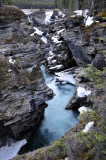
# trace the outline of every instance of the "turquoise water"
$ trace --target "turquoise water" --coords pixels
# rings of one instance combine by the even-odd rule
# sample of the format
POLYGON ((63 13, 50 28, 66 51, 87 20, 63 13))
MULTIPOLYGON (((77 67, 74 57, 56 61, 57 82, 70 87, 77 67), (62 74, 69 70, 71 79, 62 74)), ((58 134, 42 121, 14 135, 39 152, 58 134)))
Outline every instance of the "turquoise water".
POLYGON ((25 152, 29 151, 45 146, 49 145, 52 141, 56 140, 62 136, 79 121, 77 117, 78 117, 78 111, 69 110, 65 110, 65 108, 71 98, 72 97, 76 87, 70 84, 64 84, 56 83, 55 80, 55 75, 49 73, 45 73, 45 68, 43 65, 41 68, 45 79, 45 81, 48 87, 52 89, 55 95, 53 99, 49 101, 45 102, 49 105, 48 106, 45 110, 44 120, 42 120, 41 124, 37 131, 34 132, 31 138, 28 142, 25 147, 25 152))

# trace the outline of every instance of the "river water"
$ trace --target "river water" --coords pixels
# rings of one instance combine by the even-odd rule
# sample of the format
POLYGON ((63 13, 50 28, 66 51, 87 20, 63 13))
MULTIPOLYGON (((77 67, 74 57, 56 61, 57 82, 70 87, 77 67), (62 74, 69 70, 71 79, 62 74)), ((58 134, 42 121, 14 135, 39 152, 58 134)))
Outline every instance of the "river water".
POLYGON ((31 151, 38 148, 49 145, 52 141, 56 140, 62 136, 70 129, 76 124, 78 123, 78 111, 76 110, 66 110, 65 108, 71 98, 72 97, 75 90, 75 86, 70 84, 62 84, 55 82, 56 78, 54 74, 47 73, 45 72, 45 68, 43 65, 41 68, 47 86, 52 89, 55 95, 53 99, 49 101, 45 102, 49 105, 48 106, 45 110, 45 114, 40 126, 37 131, 34 132, 31 138, 26 145, 25 144, 23 151, 22 149, 22 153, 25 152, 31 151))

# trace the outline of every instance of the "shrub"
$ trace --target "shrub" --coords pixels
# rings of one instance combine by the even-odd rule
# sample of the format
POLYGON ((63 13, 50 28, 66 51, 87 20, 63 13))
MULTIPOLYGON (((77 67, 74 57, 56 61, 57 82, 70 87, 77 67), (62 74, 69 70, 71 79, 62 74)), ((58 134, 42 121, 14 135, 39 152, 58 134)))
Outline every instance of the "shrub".
POLYGON ((80 113, 79 119, 83 121, 84 124, 86 124, 91 121, 97 122, 100 121, 100 115, 99 115, 94 111, 87 111, 85 112, 81 114, 80 113))
POLYGON ((106 84, 105 77, 106 71, 106 67, 103 68, 103 71, 100 70, 95 67, 91 64, 88 64, 88 68, 86 68, 84 69, 85 73, 85 77, 89 79, 90 80, 90 84, 91 84, 96 88, 106 89, 105 88, 106 84))

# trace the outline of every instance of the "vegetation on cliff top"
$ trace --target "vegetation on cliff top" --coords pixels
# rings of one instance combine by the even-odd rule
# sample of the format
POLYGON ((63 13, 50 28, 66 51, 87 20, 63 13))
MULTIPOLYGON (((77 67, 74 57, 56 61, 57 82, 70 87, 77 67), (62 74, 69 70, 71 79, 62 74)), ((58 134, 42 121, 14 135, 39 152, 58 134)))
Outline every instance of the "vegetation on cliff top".
POLYGON ((35 9, 40 8, 53 8, 54 4, 54 1, 53 3, 54 0, 29 0, 31 1, 27 0, 1 0, 1 4, 12 5, 18 6, 20 8, 37 8, 35 9))
POLYGON ((90 9, 91 12, 95 10, 95 11, 99 12, 103 9, 105 8, 105 1, 103 0, 94 0, 96 1, 92 0, 29 0, 31 1, 27 0, 0 0, 0 4, 15 5, 21 8, 53 8, 68 9, 71 11, 79 9, 90 9))
POLYGON ((66 1, 62 0, 54 0, 54 7, 57 8, 70 9, 68 10, 73 11, 77 9, 90 9, 91 12, 94 12, 95 9, 98 13, 99 12, 104 8, 105 8, 105 1, 103 0, 94 0, 96 1, 92 0, 64 0, 66 1))

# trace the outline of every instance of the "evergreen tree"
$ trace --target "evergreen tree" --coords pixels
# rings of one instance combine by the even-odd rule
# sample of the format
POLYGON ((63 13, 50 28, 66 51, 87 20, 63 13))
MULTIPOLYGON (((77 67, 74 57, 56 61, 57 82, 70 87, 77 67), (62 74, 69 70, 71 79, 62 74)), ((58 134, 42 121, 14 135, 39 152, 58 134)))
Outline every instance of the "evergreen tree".
POLYGON ((57 0, 54 0, 54 7, 57 8, 58 8, 58 5, 57 0))

